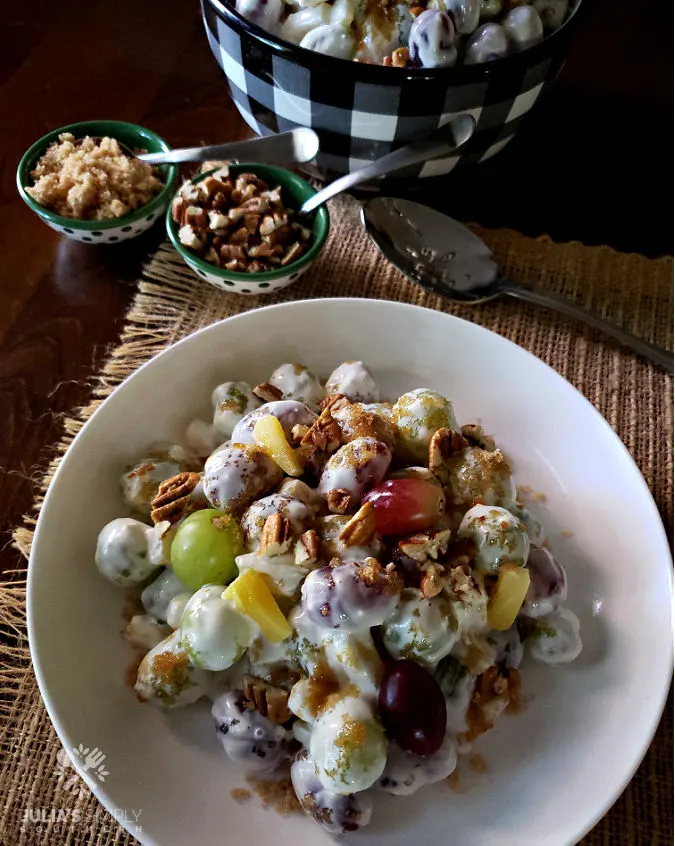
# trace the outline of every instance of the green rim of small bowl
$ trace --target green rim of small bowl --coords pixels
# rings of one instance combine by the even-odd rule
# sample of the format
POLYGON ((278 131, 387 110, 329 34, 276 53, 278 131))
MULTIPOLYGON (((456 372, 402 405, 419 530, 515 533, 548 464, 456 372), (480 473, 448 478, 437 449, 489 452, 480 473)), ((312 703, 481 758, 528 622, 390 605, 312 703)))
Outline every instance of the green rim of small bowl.
MULTIPOLYGON (((253 285, 276 280, 291 275, 312 262, 318 255, 326 241, 329 231, 329 215, 325 205, 316 210, 308 223, 313 235, 312 244, 309 250, 297 260, 277 270, 258 273, 232 272, 207 262, 183 246, 178 240, 177 227, 172 217, 171 203, 166 211, 166 225, 167 233, 173 245, 188 265, 193 265, 202 271, 233 282, 253 285)), ((242 172, 254 173, 266 182, 272 189, 280 184, 285 205, 296 210, 308 199, 316 194, 316 190, 304 179, 291 171, 275 166, 250 163, 229 164, 230 171, 236 175, 242 172)), ((195 185, 215 172, 216 168, 191 179, 195 185)))
POLYGON ((120 217, 101 220, 80 220, 56 214, 35 201, 24 188, 33 184, 31 172, 49 145, 57 141, 60 134, 67 132, 78 138, 88 135, 95 136, 109 136, 121 142, 131 149, 138 148, 145 149, 149 152, 169 152, 171 148, 164 139, 152 131, 139 125, 122 121, 104 120, 94 120, 71 124, 52 131, 35 142, 23 155, 17 168, 16 178, 18 191, 25 203, 42 218, 65 229, 84 231, 101 231, 126 226, 142 220, 171 200, 176 188, 178 169, 176 165, 158 165, 165 186, 152 200, 130 213, 120 217))

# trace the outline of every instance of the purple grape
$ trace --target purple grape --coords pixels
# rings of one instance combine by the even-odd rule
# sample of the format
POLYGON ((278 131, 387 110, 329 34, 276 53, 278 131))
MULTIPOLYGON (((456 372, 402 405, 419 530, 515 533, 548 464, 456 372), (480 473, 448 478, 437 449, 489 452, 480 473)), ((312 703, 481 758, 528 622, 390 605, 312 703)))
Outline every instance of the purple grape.
POLYGON ((530 575, 530 585, 521 612, 526 616, 536 618, 550 613, 558 608, 565 600, 567 596, 567 580, 564 568, 552 555, 548 550, 542 547, 531 546, 526 566, 530 575))
POLYGON ((425 67, 444 67, 454 65, 457 59, 457 49, 455 43, 455 30, 452 20, 449 15, 444 12, 428 9, 420 14, 415 20, 411 29, 409 41, 410 58, 413 63, 425 67))
POLYGON ((380 684, 378 702, 380 718, 387 733, 404 750, 419 756, 428 756, 440 749, 445 736, 447 716, 445 699, 437 681, 425 668, 410 659, 391 663, 386 669, 380 684))
POLYGON ((363 566, 353 562, 347 562, 337 566, 328 565, 309 573, 302 586, 302 606, 311 621, 321 628, 348 631, 357 631, 380 625, 392 613, 398 601, 398 586, 384 569, 371 566, 363 566))
POLYGON ((228 756, 234 761, 243 765, 251 771, 262 772, 271 772, 285 759, 289 758, 289 743, 291 735, 287 729, 275 724, 255 710, 249 710, 247 701, 242 691, 229 691, 214 700, 211 712, 217 728, 219 740, 228 756))
POLYGON ((291 766, 291 780, 297 797, 306 813, 313 817, 315 821, 331 834, 340 834, 355 831, 369 824, 372 812, 372 802, 369 796, 362 793, 342 795, 331 792, 324 787, 315 772, 315 764, 304 749, 298 756, 291 766))

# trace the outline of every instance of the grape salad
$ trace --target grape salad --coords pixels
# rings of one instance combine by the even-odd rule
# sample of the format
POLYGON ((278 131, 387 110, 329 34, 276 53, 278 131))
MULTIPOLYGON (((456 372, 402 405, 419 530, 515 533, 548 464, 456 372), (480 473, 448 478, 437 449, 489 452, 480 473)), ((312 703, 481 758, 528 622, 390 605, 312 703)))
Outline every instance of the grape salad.
POLYGON ((348 360, 322 381, 302 364, 284 363, 258 386, 235 380, 214 387, 212 421, 193 420, 181 445, 157 446, 122 475, 121 488, 130 516, 118 517, 101 529, 94 558, 100 573, 114 583, 137 592, 144 609, 128 622, 124 636, 144 652, 134 685, 138 699, 161 708, 176 708, 209 698, 214 731, 226 755, 246 774, 289 780, 302 809, 329 833, 344 834, 369 824, 375 794, 405 795, 452 776, 458 761, 504 712, 518 708, 522 656, 551 665, 571 663, 581 652, 578 618, 566 606, 566 571, 546 547, 542 527, 518 499, 509 460, 478 424, 459 425, 450 399, 431 389, 418 388, 388 402, 365 363, 348 360))
POLYGON ((234 0, 235 8, 241 15, 274 35, 305 48, 336 58, 397 67, 449 67, 458 64, 483 64, 532 47, 563 24, 573 6, 568 0, 379 0, 234 0))

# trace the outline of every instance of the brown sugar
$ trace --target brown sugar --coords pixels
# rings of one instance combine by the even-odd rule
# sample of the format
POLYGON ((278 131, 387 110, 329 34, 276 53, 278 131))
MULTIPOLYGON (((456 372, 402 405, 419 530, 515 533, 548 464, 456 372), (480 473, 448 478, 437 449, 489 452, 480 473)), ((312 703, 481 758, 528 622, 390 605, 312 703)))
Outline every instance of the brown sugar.
POLYGON ((257 776, 249 776, 245 779, 252 786, 253 790, 260 799, 264 807, 271 807, 280 814, 285 815, 303 813, 301 805, 297 798, 289 775, 274 779, 267 779, 257 776))
POLYGON ((26 192, 39 204, 63 217, 82 220, 103 220, 121 217, 146 204, 161 191, 164 185, 158 177, 157 169, 127 154, 115 139, 107 137, 96 139, 88 136, 77 140, 71 133, 62 133, 56 142, 51 144, 39 160, 31 174, 35 185, 26 187, 26 192))

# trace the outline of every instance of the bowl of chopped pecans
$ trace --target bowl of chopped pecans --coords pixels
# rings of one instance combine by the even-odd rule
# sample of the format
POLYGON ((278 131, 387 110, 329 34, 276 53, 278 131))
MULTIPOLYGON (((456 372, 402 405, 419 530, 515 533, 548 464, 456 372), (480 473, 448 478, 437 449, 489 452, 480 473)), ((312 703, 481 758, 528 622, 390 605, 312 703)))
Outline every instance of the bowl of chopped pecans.
POLYGON ((310 267, 322 249, 329 232, 329 216, 325 206, 300 221, 295 211, 316 192, 308 182, 291 171, 268 165, 238 164, 216 168, 185 182, 176 194, 166 216, 167 231, 171 242, 189 267, 200 277, 222 290, 248 295, 269 293, 289 285, 310 267))

